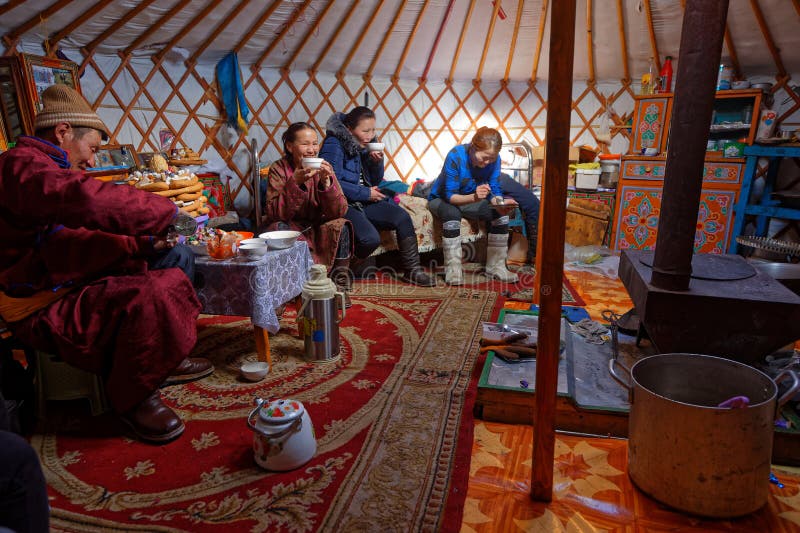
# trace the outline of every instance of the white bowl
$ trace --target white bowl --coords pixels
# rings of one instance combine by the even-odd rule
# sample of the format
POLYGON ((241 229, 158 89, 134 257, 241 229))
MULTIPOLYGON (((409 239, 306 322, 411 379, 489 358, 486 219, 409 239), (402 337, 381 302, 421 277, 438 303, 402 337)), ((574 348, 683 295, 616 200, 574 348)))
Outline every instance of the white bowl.
POLYGON ((383 151, 385 146, 384 143, 375 142, 373 143, 367 143, 367 148, 371 151, 383 151))
POLYGON ((312 169, 320 169, 323 161, 323 158, 305 157, 301 161, 302 167, 312 169))
POLYGON ((265 240, 267 245, 271 249, 283 249, 291 247, 300 235, 299 231, 284 230, 282 231, 273 231, 260 234, 259 237, 265 240))
POLYGON ((253 259, 261 257, 265 255, 269 249, 267 245, 263 243, 259 244, 244 244, 239 246, 238 249, 240 255, 253 259))
POLYGON ((240 241, 239 242, 239 246, 251 244, 255 245, 266 246, 266 243, 263 239, 259 238, 250 238, 248 239, 244 239, 240 241))
POLYGON ((737 90, 747 89, 750 88, 751 83, 747 80, 742 80, 740 81, 736 81, 732 82, 732 89, 737 90))
POLYGON ((246 362, 241 365, 240 370, 242 377, 247 380, 253 382, 260 381, 265 378, 269 371, 269 364, 266 362, 246 362))

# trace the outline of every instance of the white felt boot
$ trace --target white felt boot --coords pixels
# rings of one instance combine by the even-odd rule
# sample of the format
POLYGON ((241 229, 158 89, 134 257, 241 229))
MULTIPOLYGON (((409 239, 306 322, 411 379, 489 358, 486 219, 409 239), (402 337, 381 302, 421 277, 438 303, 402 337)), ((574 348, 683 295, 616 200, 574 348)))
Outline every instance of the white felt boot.
POLYGON ((462 256, 461 240, 460 236, 451 238, 443 238, 443 246, 445 270, 445 280, 448 285, 463 285, 462 256))
POLYGON ((508 252, 508 233, 498 234, 489 233, 488 238, 487 257, 485 270, 487 277, 497 279, 504 282, 512 283, 518 281, 518 275, 509 271, 506 266, 506 260, 508 252))

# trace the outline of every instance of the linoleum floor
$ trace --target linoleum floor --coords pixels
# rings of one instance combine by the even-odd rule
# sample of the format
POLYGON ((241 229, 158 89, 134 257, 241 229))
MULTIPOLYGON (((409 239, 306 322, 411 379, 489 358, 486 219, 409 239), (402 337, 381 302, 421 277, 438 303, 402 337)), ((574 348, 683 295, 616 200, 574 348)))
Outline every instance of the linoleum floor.
MULTIPOLYGON (((468 489, 461 529, 462 533, 495 532, 648 532, 669 531, 692 532, 711 531, 800 532, 800 476, 797 469, 773 465, 773 471, 784 486, 770 484, 769 502, 761 510, 746 517, 733 520, 708 520, 673 511, 645 495, 634 486, 627 474, 627 441, 623 439, 581 437, 556 433, 553 500, 549 504, 530 500, 533 430, 531 426, 505 424, 476 420, 468 489)), ((586 302, 586 308, 592 318, 601 322, 600 313, 606 308, 622 314, 633 306, 621 282, 593 272, 583 271, 566 271, 567 277, 586 302)), ((529 304, 522 302, 506 302, 506 308, 527 309, 529 304)))

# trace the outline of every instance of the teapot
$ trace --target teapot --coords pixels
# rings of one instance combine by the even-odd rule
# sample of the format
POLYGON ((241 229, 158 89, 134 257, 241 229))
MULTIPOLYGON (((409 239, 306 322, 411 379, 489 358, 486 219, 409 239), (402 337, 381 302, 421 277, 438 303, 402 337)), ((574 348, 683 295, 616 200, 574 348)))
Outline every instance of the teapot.
POLYGON ((253 445, 256 463, 264 469, 274 471, 287 471, 300 467, 311 459, 316 452, 316 440, 310 417, 300 401, 288 399, 280 399, 268 401, 256 397, 256 406, 247 418, 247 426, 255 433, 253 445))

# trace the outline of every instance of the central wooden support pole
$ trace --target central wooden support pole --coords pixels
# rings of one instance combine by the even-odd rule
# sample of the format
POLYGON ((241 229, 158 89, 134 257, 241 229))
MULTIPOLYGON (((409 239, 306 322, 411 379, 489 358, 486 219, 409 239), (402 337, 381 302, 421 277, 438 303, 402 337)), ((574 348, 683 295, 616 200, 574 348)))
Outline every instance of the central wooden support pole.
POLYGON ((576 0, 560 0, 552 4, 551 18, 546 131, 546 152, 540 221, 541 229, 536 269, 539 273, 537 287, 540 305, 536 378, 536 392, 531 489, 531 499, 548 502, 552 500, 555 435, 555 416, 559 361, 563 266, 570 132, 576 0))

